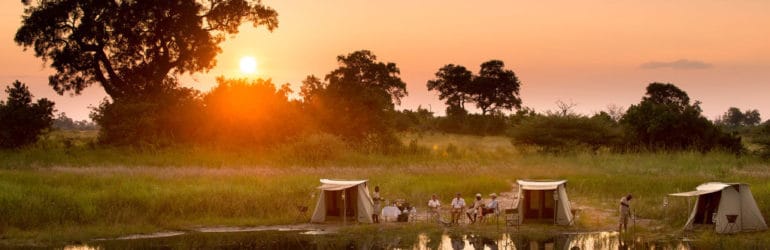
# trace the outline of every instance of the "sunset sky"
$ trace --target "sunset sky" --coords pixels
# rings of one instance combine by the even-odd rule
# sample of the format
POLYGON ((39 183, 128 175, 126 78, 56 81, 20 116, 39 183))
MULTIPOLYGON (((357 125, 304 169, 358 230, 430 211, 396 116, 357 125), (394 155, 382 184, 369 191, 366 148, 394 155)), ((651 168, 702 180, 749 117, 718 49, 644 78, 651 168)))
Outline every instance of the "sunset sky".
MULTIPOLYGON (((629 1, 462 1, 433 0, 419 1, 395 0, 388 1, 314 0, 272 1, 264 0, 265 4, 278 10, 280 25, 273 33, 243 25, 240 33, 222 44, 223 52, 218 58, 218 65, 209 72, 182 77, 184 84, 205 91, 212 87, 216 76, 242 77, 239 62, 243 56, 251 56, 257 60, 259 77, 272 78, 276 84, 290 83, 297 91, 301 80, 311 73, 321 77, 336 67, 336 56, 362 49, 371 50, 382 61, 395 62, 401 70, 401 77, 407 83, 409 95, 399 108, 416 108, 419 104, 443 115, 444 106, 435 93, 426 91, 426 83, 440 67, 448 63, 461 64, 476 72, 482 62, 492 59, 504 60, 507 68, 515 71, 522 83, 521 95, 524 105, 540 111, 554 109, 558 100, 575 103, 577 112, 588 114, 605 109, 610 104, 626 107, 640 100, 648 83, 656 81, 673 83, 686 91, 692 99, 702 101, 703 114, 712 119, 725 112, 731 106, 761 110, 763 120, 770 118, 770 1, 724 0, 673 1, 663 0, 629 1)), ((87 119, 90 105, 95 105, 106 96, 100 86, 93 86, 79 96, 58 96, 47 84, 47 76, 52 71, 29 51, 25 52, 12 41, 20 24, 23 7, 19 0, 0 2, 0 86, 4 87, 17 79, 30 85, 34 96, 53 99, 58 109, 77 119, 87 119)))

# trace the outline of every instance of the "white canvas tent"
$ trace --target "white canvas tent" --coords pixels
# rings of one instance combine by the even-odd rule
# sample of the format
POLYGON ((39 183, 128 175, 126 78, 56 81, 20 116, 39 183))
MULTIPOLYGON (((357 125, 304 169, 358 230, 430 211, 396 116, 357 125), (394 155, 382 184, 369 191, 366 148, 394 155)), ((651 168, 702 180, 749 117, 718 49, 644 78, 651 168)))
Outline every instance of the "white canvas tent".
POLYGON ((518 198, 514 203, 514 207, 518 209, 519 222, 534 221, 550 221, 559 225, 571 225, 573 221, 573 215, 571 211, 571 205, 566 190, 566 180, 552 181, 531 181, 517 180, 519 187, 518 198))
POLYGON ((670 194, 671 196, 688 197, 697 197, 697 200, 685 226, 685 229, 692 229, 695 224, 714 224, 716 233, 732 233, 748 231, 756 231, 768 229, 765 221, 752 195, 749 185, 741 183, 731 183, 709 182, 698 186, 695 191, 670 194))
POLYGON ((332 220, 339 220, 356 221, 364 223, 372 223, 373 206, 373 202, 367 186, 367 180, 349 180, 351 181, 322 179, 320 181, 322 185, 318 187, 320 191, 316 207, 311 218, 311 222, 316 223, 320 223, 332 220))

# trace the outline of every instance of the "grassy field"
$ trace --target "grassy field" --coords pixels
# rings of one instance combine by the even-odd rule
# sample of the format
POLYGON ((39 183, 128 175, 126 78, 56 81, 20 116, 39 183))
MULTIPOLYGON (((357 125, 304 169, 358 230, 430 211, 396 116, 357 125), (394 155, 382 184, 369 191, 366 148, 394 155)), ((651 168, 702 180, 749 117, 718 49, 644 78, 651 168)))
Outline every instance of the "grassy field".
MULTIPOLYGON (((17 151, 0 151, 0 222, 0 241, 7 244, 46 243, 89 239, 164 230, 178 230, 217 225, 244 226, 297 223, 308 218, 298 218, 295 205, 313 206, 318 178, 369 179, 371 184, 381 186, 384 198, 404 198, 420 204, 436 192, 446 204, 453 193, 461 192, 469 197, 474 193, 509 192, 517 179, 567 179, 569 195, 573 203, 597 211, 610 211, 610 216, 589 212, 580 215, 577 226, 565 230, 610 230, 615 228, 617 200, 628 191, 635 194, 634 206, 638 217, 654 221, 645 231, 665 234, 675 232, 681 227, 690 211, 686 199, 669 198, 670 207, 662 207, 667 193, 691 190, 700 183, 714 181, 749 183, 762 213, 767 217, 770 213, 770 164, 754 158, 718 153, 705 154, 688 152, 651 154, 576 153, 563 155, 540 154, 513 147, 505 137, 482 137, 434 134, 403 136, 405 143, 413 142, 410 150, 395 154, 365 154, 350 150, 335 140, 323 137, 294 142, 272 149, 246 149, 189 147, 149 150, 92 147, 93 134, 53 135, 35 147, 17 151), (62 138, 72 138, 65 146, 62 138)), ((702 236, 705 242, 733 241, 737 238, 724 238, 705 232, 702 236)), ((748 240, 769 238, 769 233, 747 234, 748 240)))

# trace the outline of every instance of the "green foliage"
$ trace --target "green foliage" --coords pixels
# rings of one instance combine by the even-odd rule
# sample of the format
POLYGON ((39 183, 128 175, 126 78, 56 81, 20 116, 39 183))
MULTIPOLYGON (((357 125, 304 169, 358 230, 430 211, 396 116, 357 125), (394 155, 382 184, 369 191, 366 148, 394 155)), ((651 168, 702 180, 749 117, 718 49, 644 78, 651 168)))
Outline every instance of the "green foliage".
POLYGON ((627 138, 630 147, 641 148, 652 150, 675 150, 692 149, 706 151, 718 148, 737 153, 742 151, 741 138, 733 135, 723 133, 712 123, 701 115, 701 109, 698 102, 691 104, 688 95, 683 91, 672 84, 652 83, 647 87, 647 92, 641 103, 630 106, 621 122, 625 127, 627 138))
POLYGON ((277 13, 259 1, 239 0, 125 1, 97 1, 44 0, 40 1, 24 1, 26 5, 22 23, 15 36, 16 43, 26 48, 33 48, 36 56, 51 62, 51 67, 57 71, 49 79, 49 84, 59 93, 71 91, 77 94, 92 84, 99 84, 114 100, 139 95, 155 95, 178 85, 173 76, 189 72, 197 72, 211 69, 215 64, 215 57, 221 50, 219 45, 228 36, 236 34, 241 23, 248 21, 255 26, 266 26, 270 31, 278 26, 277 13))
POLYGON ((98 126, 94 122, 85 120, 76 121, 69 117, 63 112, 56 117, 53 121, 52 127, 56 129, 67 130, 97 130, 98 126))
POLYGON ((40 134, 45 130, 51 127, 53 121, 54 103, 44 98, 39 100, 35 103, 32 102, 32 96, 27 86, 19 81, 15 81, 11 86, 6 87, 5 91, 8 96, 6 102, 0 101, 0 148, 16 148, 36 142, 40 134))
POLYGON ((338 55, 339 68, 332 71, 325 78, 328 83, 323 83, 311 76, 303 82, 302 93, 306 103, 306 112, 314 117, 321 130, 340 136, 347 141, 362 142, 366 145, 381 145, 385 147, 389 147, 393 137, 392 126, 394 107, 407 94, 406 85, 399 76, 400 72, 397 66, 393 63, 378 62, 376 57, 372 52, 365 50, 360 50, 347 55, 338 55))
POLYGON ((546 152, 560 152, 584 149, 595 151, 603 147, 612 147, 617 145, 620 141, 622 133, 619 127, 614 125, 612 121, 601 115, 590 118, 585 116, 571 115, 564 116, 551 114, 553 115, 541 115, 533 116, 523 120, 521 123, 511 128, 509 134, 512 138, 515 145, 526 145, 535 146, 546 152))
POLYGON ((396 111, 394 114, 394 130, 401 132, 425 132, 435 130, 434 120, 433 113, 428 110, 423 108, 420 105, 415 112, 407 109, 400 111, 396 111))
POLYGON ((733 131, 740 130, 744 127, 750 127, 758 125, 761 123, 761 117, 759 111, 755 109, 751 110, 742 111, 738 108, 734 107, 730 107, 727 112, 720 117, 716 122, 717 124, 725 127, 729 130, 733 131))
POLYGON ((439 130, 445 133, 453 133, 475 135, 503 135, 508 127, 509 127, 507 118, 502 114, 497 113, 492 115, 470 114, 452 115, 444 117, 438 117, 436 123, 439 130))
POLYGON ((91 119, 101 127, 99 135, 99 142, 104 144, 117 145, 156 146, 165 146, 180 142, 196 142, 200 133, 200 126, 203 122, 201 97, 198 91, 187 88, 177 88, 166 90, 158 94, 149 96, 145 95, 118 99, 113 101, 105 100, 91 112, 91 119))
POLYGON ((759 153, 765 158, 770 158, 770 121, 768 121, 758 127, 754 133, 754 138, 752 141, 760 146, 759 153))

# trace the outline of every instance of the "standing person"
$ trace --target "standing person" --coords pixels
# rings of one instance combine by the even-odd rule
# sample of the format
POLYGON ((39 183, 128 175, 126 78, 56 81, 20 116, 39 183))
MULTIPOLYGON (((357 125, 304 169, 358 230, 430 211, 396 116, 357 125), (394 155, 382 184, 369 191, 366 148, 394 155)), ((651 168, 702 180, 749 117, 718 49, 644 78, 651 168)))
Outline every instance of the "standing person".
POLYGON ((372 198, 373 200, 373 208, 372 217, 373 223, 379 223, 379 216, 381 209, 382 211, 381 203, 382 199, 380 196, 380 189, 378 185, 373 189, 375 190, 372 198))
POLYGON ((619 232, 627 231, 627 226, 629 217, 631 216, 630 207, 630 203, 633 197, 631 193, 629 193, 620 200, 620 208, 619 206, 620 213, 619 228, 619 232))
POLYGON ((471 223, 475 223, 477 215, 480 215, 479 211, 483 205, 482 200, 481 202, 482 196, 480 193, 477 193, 473 202, 471 206, 466 212, 466 214, 471 222, 471 223))
POLYGON ((451 204, 452 211, 451 209, 452 222, 453 224, 457 224, 462 212, 466 205, 465 200, 461 197, 461 193, 457 192, 459 193, 456 193, 456 197, 452 199, 451 204))
POLYGON ((429 217, 438 221, 440 218, 439 210, 441 205, 439 200, 437 199, 437 195, 433 194, 431 198, 428 202, 429 213, 429 217))

